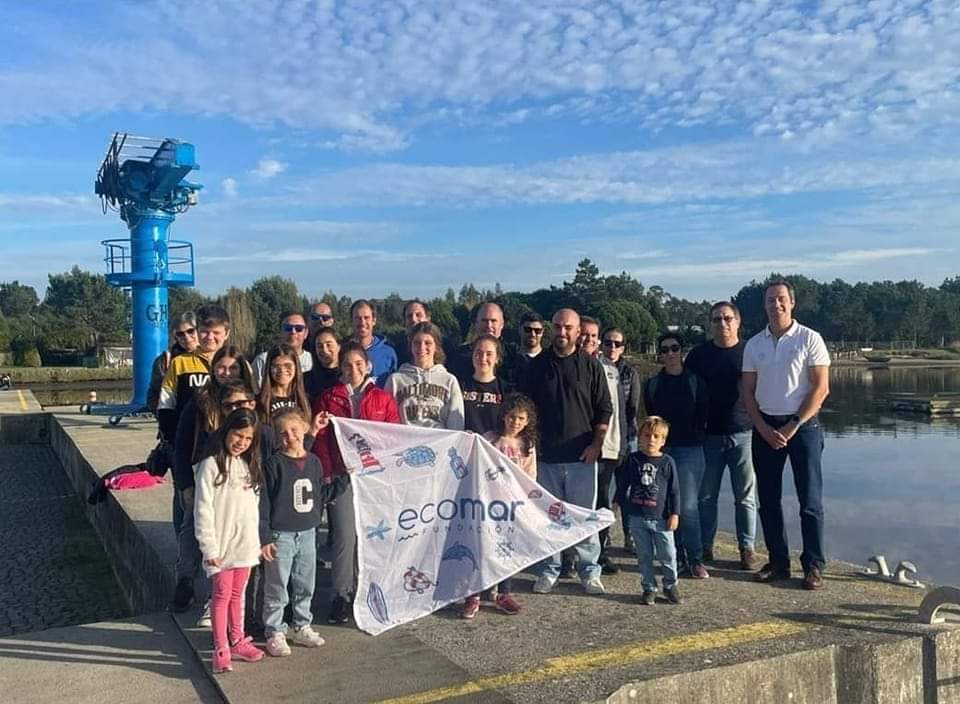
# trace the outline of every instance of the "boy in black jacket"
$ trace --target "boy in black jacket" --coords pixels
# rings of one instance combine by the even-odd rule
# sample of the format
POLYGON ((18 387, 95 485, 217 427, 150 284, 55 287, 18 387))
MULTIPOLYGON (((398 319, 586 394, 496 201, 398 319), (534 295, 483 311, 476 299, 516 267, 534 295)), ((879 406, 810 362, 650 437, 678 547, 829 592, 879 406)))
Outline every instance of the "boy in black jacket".
POLYGON ((668 422, 659 416, 649 416, 641 424, 638 435, 639 451, 629 455, 623 475, 622 494, 618 500, 627 518, 629 528, 635 542, 638 561, 642 577, 642 605, 654 605, 657 586, 653 565, 654 559, 660 561, 663 569, 664 595, 670 603, 680 604, 681 598, 677 584, 677 561, 673 533, 679 525, 679 491, 675 465, 671 457, 662 453, 669 430, 668 422))
POLYGON ((260 499, 260 517, 261 555, 264 561, 264 619, 268 653, 275 657, 291 655, 287 640, 287 625, 282 618, 288 599, 288 583, 292 601, 292 630, 290 637, 293 642, 308 647, 322 646, 325 640, 312 629, 313 616, 311 610, 316 571, 316 529, 319 524, 324 492, 321 465, 317 456, 304 450, 304 437, 309 427, 305 419, 294 409, 283 409, 273 417, 273 425, 280 449, 264 463, 264 484, 260 499))

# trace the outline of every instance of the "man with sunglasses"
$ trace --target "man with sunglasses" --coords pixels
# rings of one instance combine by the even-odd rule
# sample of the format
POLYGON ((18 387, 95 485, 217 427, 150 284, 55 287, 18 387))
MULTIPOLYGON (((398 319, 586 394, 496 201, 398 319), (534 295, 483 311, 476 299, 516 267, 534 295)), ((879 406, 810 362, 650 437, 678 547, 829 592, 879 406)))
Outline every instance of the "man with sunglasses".
POLYGON ((311 340, 317 331, 323 328, 333 328, 336 322, 331 308, 326 302, 320 302, 312 304, 309 314, 309 336, 311 340))
MULTIPOLYGON (((287 312, 282 318, 278 343, 290 345, 297 352, 301 368, 301 373, 305 373, 311 370, 313 366, 313 356, 303 347, 307 336, 308 327, 302 314, 294 312, 287 312)), ((257 393, 262 384, 266 370, 267 352, 265 351, 257 355, 252 364, 257 393)))
POLYGON ((800 559, 804 572, 803 588, 813 590, 822 588, 825 559, 823 538, 822 467, 823 434, 817 415, 829 392, 829 353, 820 334, 794 320, 795 296, 793 286, 784 280, 773 280, 764 289, 764 306, 769 324, 746 343, 743 356, 743 396, 746 409, 753 423, 752 452, 756 474, 760 519, 770 560, 757 574, 758 581, 771 582, 790 578, 790 557, 781 503, 783 471, 789 457, 799 504, 803 550, 800 559))
POLYGON ((753 572, 759 566, 755 551, 757 508, 754 468, 751 455, 752 422, 746 412, 741 391, 741 373, 744 343, 739 334, 741 321, 739 310, 733 303, 722 301, 712 306, 709 320, 712 339, 690 350, 685 363, 687 367, 703 379, 707 386, 709 402, 704 450, 705 468, 699 496, 700 523, 704 560, 710 562, 714 560, 713 547, 718 525, 717 506, 724 471, 728 466, 735 505, 735 522, 741 569, 753 572))
POLYGON ((529 311, 520 318, 519 333, 520 346, 514 361, 514 379, 519 380, 524 373, 530 361, 536 357, 543 351, 544 325, 542 317, 534 311, 529 311))
POLYGON ((172 330, 174 341, 170 348, 157 356, 152 366, 151 379, 147 396, 147 405, 150 410, 155 413, 158 405, 161 385, 165 374, 173 358, 185 353, 192 353, 197 347, 199 343, 196 324, 196 317, 194 311, 189 311, 178 316, 172 330))

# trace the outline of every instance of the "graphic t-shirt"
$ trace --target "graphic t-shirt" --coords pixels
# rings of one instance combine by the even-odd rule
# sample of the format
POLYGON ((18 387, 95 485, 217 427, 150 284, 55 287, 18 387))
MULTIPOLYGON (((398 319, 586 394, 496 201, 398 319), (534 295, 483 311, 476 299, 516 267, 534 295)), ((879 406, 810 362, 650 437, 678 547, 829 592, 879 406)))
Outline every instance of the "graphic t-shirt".
POLYGON ((471 377, 462 383, 465 420, 465 429, 480 434, 492 433, 498 430, 498 419, 499 409, 504 397, 510 390, 509 385, 499 379, 495 379, 490 382, 480 382, 471 377))

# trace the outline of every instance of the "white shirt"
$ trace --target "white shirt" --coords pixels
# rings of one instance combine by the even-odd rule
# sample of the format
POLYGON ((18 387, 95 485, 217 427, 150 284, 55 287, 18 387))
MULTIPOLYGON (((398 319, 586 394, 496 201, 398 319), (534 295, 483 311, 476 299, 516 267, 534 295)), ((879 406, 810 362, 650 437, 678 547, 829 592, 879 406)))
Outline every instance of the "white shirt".
POLYGON ((615 364, 606 358, 601 356, 600 361, 606 377, 611 398, 613 410, 603 442, 601 455, 601 459, 608 460, 615 460, 619 458, 621 442, 620 423, 619 415, 620 411, 619 397, 620 391, 620 374, 615 364))
MULTIPOLYGON (((258 393, 262 385, 266 369, 267 352, 262 352, 255 357, 252 365, 253 377, 255 387, 254 391, 258 393)), ((308 351, 302 350, 299 355, 299 360, 302 374, 312 370, 313 357, 308 351)))
POLYGON ((785 416, 797 414, 811 388, 809 367, 830 367, 830 356, 821 335, 815 331, 795 321, 778 340, 771 332, 768 325, 745 344, 743 356, 742 372, 756 372, 757 378, 755 398, 761 411, 769 415, 785 416))

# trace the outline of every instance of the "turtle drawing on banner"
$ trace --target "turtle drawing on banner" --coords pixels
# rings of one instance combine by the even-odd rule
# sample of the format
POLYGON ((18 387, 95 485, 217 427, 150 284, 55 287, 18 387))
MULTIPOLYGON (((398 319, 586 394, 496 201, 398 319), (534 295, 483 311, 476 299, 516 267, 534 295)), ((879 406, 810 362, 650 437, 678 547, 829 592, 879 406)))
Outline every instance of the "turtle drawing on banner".
POLYGON ((418 594, 422 594, 431 587, 436 586, 429 576, 415 567, 411 566, 403 573, 404 589, 409 592, 415 592, 418 594))
POLYGON ((405 465, 414 468, 428 466, 433 467, 436 462, 436 452, 431 448, 424 445, 419 445, 407 449, 394 455, 398 458, 396 462, 397 467, 405 465))
POLYGON ((455 447, 451 447, 448 451, 449 462, 451 470, 457 479, 464 479, 469 473, 468 468, 462 457, 458 453, 455 447))

